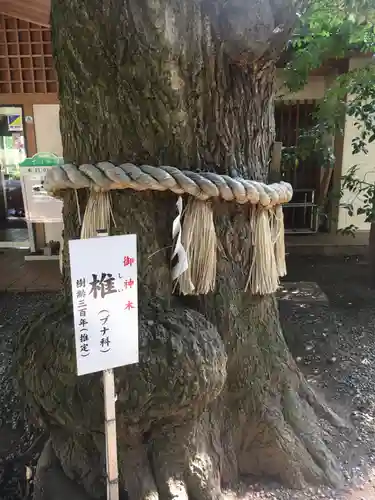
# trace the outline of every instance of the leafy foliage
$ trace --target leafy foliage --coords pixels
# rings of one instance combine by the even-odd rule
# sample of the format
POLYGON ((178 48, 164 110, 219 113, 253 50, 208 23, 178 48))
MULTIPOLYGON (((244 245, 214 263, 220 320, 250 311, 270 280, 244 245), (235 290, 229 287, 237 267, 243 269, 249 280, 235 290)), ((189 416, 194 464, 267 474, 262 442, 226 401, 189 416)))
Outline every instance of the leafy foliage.
MULTIPOLYGON (((361 206, 355 210, 353 202, 340 205, 347 209, 349 216, 358 215, 365 215, 365 222, 374 223, 375 221, 375 184, 362 179, 357 176, 358 166, 354 165, 343 178, 342 186, 342 190, 346 189, 350 192, 354 194, 356 198, 360 198, 361 206)), ((375 170, 373 173, 375 176, 375 170)))
POLYGON ((346 114, 353 118, 354 124, 357 128, 358 132, 358 136, 353 139, 353 154, 362 152, 367 154, 367 144, 375 141, 375 64, 366 64, 363 68, 354 69, 338 77, 335 82, 327 91, 324 99, 320 105, 320 123, 327 130, 333 132, 343 125, 343 118, 346 114))
POLYGON ((312 164, 320 165, 329 168, 333 168, 335 159, 332 145, 327 142, 327 138, 324 134, 320 123, 318 121, 315 125, 308 129, 302 129, 298 137, 298 144, 295 146, 284 147, 282 151, 282 173, 297 167, 303 162, 308 159, 309 159, 312 164))
POLYGON ((301 18, 289 46, 291 57, 286 66, 285 77, 286 84, 291 91, 296 91, 305 84, 311 71, 320 67, 329 60, 343 58, 347 56, 351 51, 374 52, 375 42, 375 0, 313 0, 301 18))
MULTIPOLYGON (((312 71, 327 64, 334 65, 357 53, 375 54, 375 0, 313 0, 300 20, 289 48, 289 60, 283 73, 286 85, 293 93, 303 87, 312 71)), ((328 135, 343 129, 345 117, 349 115, 353 120, 358 132, 352 143, 353 154, 362 153, 367 154, 367 145, 375 140, 375 65, 372 61, 359 68, 342 70, 331 87, 327 91, 323 100, 319 103, 316 115, 316 126, 302 132, 298 146, 286 149, 283 158, 285 165, 294 160, 295 165, 308 154, 317 156, 320 166, 333 166, 334 162, 332 147, 326 139, 328 135)), ((347 209, 350 216, 363 213, 367 222, 375 222, 375 184, 358 177, 358 167, 354 165, 343 178, 340 197, 346 189, 361 202, 361 208, 355 209, 352 203, 342 203, 341 206, 347 209)), ((353 224, 343 231, 351 233, 356 229, 353 224)))

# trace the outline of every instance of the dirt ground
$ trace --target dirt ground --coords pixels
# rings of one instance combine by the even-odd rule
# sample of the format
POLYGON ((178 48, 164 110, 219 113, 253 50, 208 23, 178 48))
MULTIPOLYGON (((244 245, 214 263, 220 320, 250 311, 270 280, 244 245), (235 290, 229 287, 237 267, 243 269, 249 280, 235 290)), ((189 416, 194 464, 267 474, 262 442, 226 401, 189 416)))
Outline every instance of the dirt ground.
MULTIPOLYGON (((310 489, 300 492, 286 490, 275 484, 244 484, 240 492, 226 495, 228 500, 232 498, 244 500, 260 499, 299 500, 309 498, 339 500, 375 500, 375 291, 369 287, 366 261, 359 258, 290 256, 285 286, 279 294, 280 313, 285 335, 289 345, 297 361, 312 385, 323 391, 330 404, 352 425, 346 436, 339 437, 332 445, 340 460, 348 485, 344 491, 334 491, 326 488, 310 489)), ((32 457, 41 445, 41 441, 37 442, 35 449, 27 451, 39 436, 32 427, 26 424, 22 405, 14 388, 11 371, 12 365, 11 360, 12 346, 20 326, 33 311, 42 310, 48 302, 54 300, 55 294, 8 294, 0 294, 0 500, 19 500, 27 498, 26 466, 32 464, 32 457)))
POLYGON ((289 256, 285 289, 280 292, 279 309, 285 337, 294 356, 310 383, 323 393, 333 408, 348 421, 350 428, 346 434, 337 436, 331 445, 340 461, 348 486, 340 492, 326 488, 310 489, 301 492, 290 491, 274 485, 244 485, 242 494, 233 497, 241 500, 266 499, 292 500, 313 499, 352 500, 375 500, 375 290, 370 288, 368 266, 364 259, 356 257, 289 256))

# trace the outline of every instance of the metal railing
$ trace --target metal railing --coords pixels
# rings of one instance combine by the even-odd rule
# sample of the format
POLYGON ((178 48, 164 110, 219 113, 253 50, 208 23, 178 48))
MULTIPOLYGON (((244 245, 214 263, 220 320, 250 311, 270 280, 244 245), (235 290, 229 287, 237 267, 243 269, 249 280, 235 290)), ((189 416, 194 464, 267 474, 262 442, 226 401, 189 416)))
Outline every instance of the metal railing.
POLYGON ((284 206, 285 228, 285 234, 312 234, 317 232, 319 227, 319 213, 318 206, 316 203, 316 194, 314 189, 295 189, 292 200, 284 206))

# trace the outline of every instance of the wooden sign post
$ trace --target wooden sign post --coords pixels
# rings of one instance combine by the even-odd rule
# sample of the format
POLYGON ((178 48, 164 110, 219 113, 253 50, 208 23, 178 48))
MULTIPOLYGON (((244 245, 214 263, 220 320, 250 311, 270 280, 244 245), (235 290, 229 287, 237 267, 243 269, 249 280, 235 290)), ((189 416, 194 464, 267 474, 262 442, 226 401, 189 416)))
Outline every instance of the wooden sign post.
POLYGON ((280 182, 281 178, 281 171, 282 149, 282 142, 274 142, 272 152, 271 160, 270 164, 269 177, 270 182, 280 182))
POLYGON ((69 241, 69 245, 77 363, 77 374, 82 375, 103 371, 104 404, 106 449, 107 500, 119 500, 119 490, 116 425, 114 368, 139 362, 138 329, 137 261, 136 235, 109 236, 106 232, 98 230, 97 236, 101 237, 69 241))
MULTIPOLYGON (((108 369, 103 371, 104 408, 105 420, 106 463, 107 483, 107 500, 119 500, 118 462, 117 451, 116 413, 116 408, 115 406, 116 398, 114 375, 113 369, 108 369)), ((104 231, 97 231, 97 236, 100 237, 108 236, 108 233, 104 231)))
POLYGON ((104 400, 105 418, 106 459, 107 485, 107 500, 119 500, 118 464, 117 455, 116 413, 115 404, 116 399, 114 377, 114 372, 112 368, 108 370, 104 370, 103 375, 104 400))

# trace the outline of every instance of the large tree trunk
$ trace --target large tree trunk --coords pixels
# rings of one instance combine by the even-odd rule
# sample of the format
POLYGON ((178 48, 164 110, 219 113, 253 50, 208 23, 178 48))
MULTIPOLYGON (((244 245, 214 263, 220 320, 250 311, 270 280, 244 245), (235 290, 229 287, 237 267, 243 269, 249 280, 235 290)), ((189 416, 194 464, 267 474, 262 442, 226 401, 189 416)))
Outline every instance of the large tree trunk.
MULTIPOLYGON (((248 474, 273 477, 292 487, 301 487, 308 483, 341 483, 335 459, 324 443, 317 416, 339 425, 337 417, 317 398, 299 371, 288 350, 280 328, 276 302, 273 296, 259 297, 244 292, 251 247, 248 209, 219 201, 213 205, 219 244, 216 292, 206 296, 182 298, 171 293, 170 276, 171 230, 176 201, 174 195, 149 192, 113 191, 112 199, 116 233, 137 233, 139 242, 140 320, 140 365, 116 369, 119 461, 121 489, 132 500, 171 499, 218 500, 223 487, 248 474)), ((296 8, 292 2, 249 2, 245 0, 216 1, 217 10, 206 9, 205 1, 149 0, 56 0, 53 5, 53 33, 61 103, 61 126, 65 158, 79 163, 108 159, 205 170, 260 180, 267 177, 269 154, 274 137, 273 107, 275 55, 290 34, 296 8), (250 7, 258 11, 249 16, 250 7)), ((101 498, 104 494, 103 465, 104 461, 103 404, 99 375, 76 378, 73 348, 72 311, 69 296, 21 333, 19 358, 24 390, 52 436, 38 473, 36 500, 47 499, 53 470, 59 478, 66 477, 67 484, 77 483, 76 498, 101 498)), ((79 236, 76 199, 69 191, 64 198, 65 242, 79 236)), ((69 289, 68 261, 65 262, 65 286, 69 289)), ((79 193, 82 213, 88 195, 79 193)))

